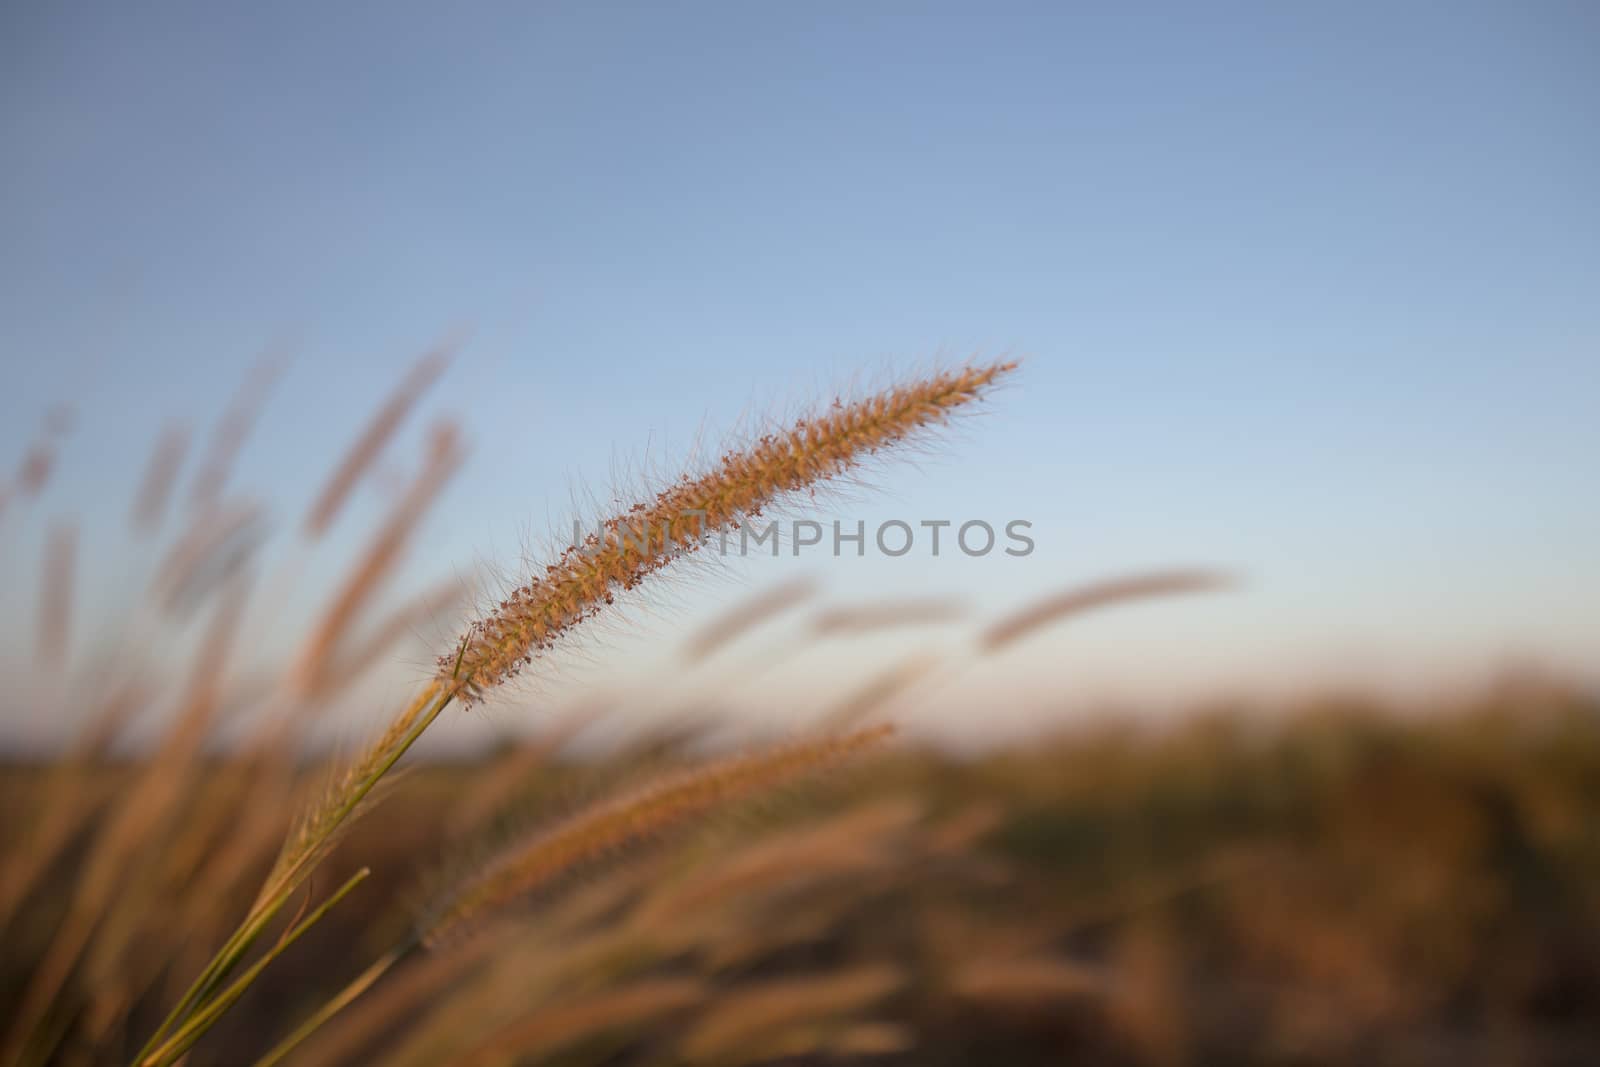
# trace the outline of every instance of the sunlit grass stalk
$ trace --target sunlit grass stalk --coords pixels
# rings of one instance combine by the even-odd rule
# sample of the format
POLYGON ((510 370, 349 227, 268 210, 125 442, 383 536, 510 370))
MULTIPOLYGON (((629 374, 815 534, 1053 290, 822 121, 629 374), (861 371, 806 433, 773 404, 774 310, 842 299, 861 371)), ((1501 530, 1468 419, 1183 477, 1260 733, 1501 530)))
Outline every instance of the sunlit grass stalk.
POLYGON ((420 947, 420 940, 414 938, 382 956, 337 994, 329 999, 314 1013, 270 1051, 256 1062, 255 1067, 271 1067, 279 1063, 330 1019, 362 995, 396 964, 420 947))
POLYGON ((768 792, 836 764, 891 735, 893 727, 882 725, 849 734, 781 745, 672 774, 618 799, 597 804, 546 832, 503 850, 482 873, 459 882, 405 942, 392 949, 323 1005, 255 1065, 265 1067, 279 1063, 328 1020, 359 997, 396 964, 423 946, 435 947, 465 927, 548 885, 551 881, 601 855, 615 852, 757 793, 768 792))
POLYGON ((253 909, 177 1004, 134 1061, 139 1064, 160 1064, 168 1061, 148 1056, 162 1037, 189 1017, 235 968, 328 850, 341 827, 383 777, 448 705, 455 694, 431 683, 354 767, 287 849, 270 875, 253 909))
POLYGON ((1000 363, 945 372, 885 391, 854 404, 838 404, 822 413, 799 419, 784 433, 765 435, 743 452, 729 451, 713 469, 698 477, 685 477, 624 514, 606 521, 583 545, 570 546, 541 573, 506 597, 497 611, 474 625, 455 654, 441 657, 441 673, 457 682, 468 699, 503 682, 577 625, 678 557, 701 549, 713 533, 733 531, 743 520, 798 491, 845 473, 881 449, 897 444, 917 431, 945 421, 952 411, 974 400, 1017 364, 1000 363))
MULTIPOLYGON (((568 550, 471 628, 451 654, 441 657, 438 673, 292 833, 249 914, 205 968, 136 1058, 136 1063, 158 1067, 185 1051, 283 947, 281 943, 225 990, 217 992, 311 871, 328 853, 375 787, 452 701, 478 699, 579 624, 681 556, 701 548, 713 533, 724 532, 790 495, 850 470, 869 456, 947 418, 1016 366, 1012 362, 944 371, 796 421, 786 432, 765 435, 743 451, 730 451, 706 474, 680 479, 654 497, 603 523, 604 533, 568 550)), ((656 796, 656 812, 639 814, 648 824, 672 806, 715 802, 749 784, 735 768, 688 788, 656 796)), ((475 906, 494 904, 508 887, 492 880, 464 899, 475 906)), ((623 838, 636 827, 601 822, 590 828, 591 842, 623 838)), ((572 839, 567 861, 583 855, 582 839, 572 839)), ((780 758, 805 762, 793 748, 780 758)), ((785 765, 766 768, 782 777, 785 765)), ((327 904, 306 921, 321 917, 327 904)))
POLYGON ((840 736, 786 744, 690 769, 649 784, 617 800, 597 805, 515 847, 504 850, 484 871, 454 888, 423 925, 423 940, 431 945, 440 943, 465 926, 549 885, 553 880, 596 859, 759 793, 775 790, 806 775, 837 764, 862 749, 886 739, 895 729, 886 723, 840 736))
POLYGON ((147 1055, 142 1055, 141 1063, 154 1064, 170 1063, 187 1052, 212 1024, 236 1002, 259 974, 312 926, 322 919, 332 908, 370 874, 370 869, 362 868, 311 913, 293 927, 265 954, 230 985, 173 1032, 167 1041, 147 1055))

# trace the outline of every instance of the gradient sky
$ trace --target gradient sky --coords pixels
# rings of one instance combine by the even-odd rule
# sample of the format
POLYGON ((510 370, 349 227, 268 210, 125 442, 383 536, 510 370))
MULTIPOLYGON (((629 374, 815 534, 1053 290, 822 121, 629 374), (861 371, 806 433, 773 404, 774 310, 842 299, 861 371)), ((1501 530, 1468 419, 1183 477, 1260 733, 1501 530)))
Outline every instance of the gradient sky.
MULTIPOLYGON (((50 405, 71 400, 79 415, 49 499, 0 531, 12 588, 31 581, 37 532, 53 514, 119 524, 154 433, 167 417, 213 414, 263 348, 282 343, 293 356, 235 481, 267 496, 289 526, 355 428, 418 351, 455 326, 473 337, 429 408, 464 416, 474 453, 415 562, 423 577, 518 553, 527 534, 569 518, 571 490, 686 454, 697 434, 937 355, 1013 350, 1028 356, 1023 378, 936 455, 879 477, 896 491, 826 512, 858 517, 1030 519, 1039 549, 1028 558, 817 561, 839 594, 951 591, 994 611, 1063 584, 1145 566, 1210 562, 1249 578, 1228 596, 1122 610, 1031 650, 1063 684, 1104 697, 1228 692, 1349 679, 1427 685, 1529 659, 1600 681, 1600 195, 1600 8, 1586 3, 946 5, 374 5, 52 4, 22 0, 0 11, 0 360, 0 457, 20 456, 50 405)), ((738 594, 725 583, 673 607, 676 627, 738 594)), ((32 594, 5 597, 7 616, 32 613, 32 594)), ((752 584, 793 569, 740 568, 752 584)))

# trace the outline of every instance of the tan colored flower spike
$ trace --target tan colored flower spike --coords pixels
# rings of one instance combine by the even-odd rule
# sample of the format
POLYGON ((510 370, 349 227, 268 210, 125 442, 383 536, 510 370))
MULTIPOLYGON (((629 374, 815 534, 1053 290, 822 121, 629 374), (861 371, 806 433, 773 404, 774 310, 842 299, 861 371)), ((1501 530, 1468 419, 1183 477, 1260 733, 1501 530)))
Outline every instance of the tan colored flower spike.
MULTIPOLYGON (((255 980, 256 974, 366 876, 357 874, 249 967, 240 968, 272 923, 369 802, 392 768, 451 703, 479 698, 589 617, 669 564, 796 493, 854 469, 880 449, 909 440, 979 398, 1017 364, 998 362, 927 375, 853 403, 840 402, 724 456, 707 473, 683 478, 606 523, 587 543, 570 548, 471 627, 407 706, 297 822, 248 914, 213 956, 134 1058, 143 1067, 165 1067, 178 1061, 255 980)), ((457 890, 418 936, 435 935, 542 885, 588 859, 835 760, 884 735, 887 728, 874 728, 807 746, 788 747, 701 771, 615 805, 603 806, 515 853, 457 890)), ((409 951, 402 946, 382 958, 297 1028, 260 1062, 277 1063, 409 951)))
POLYGON ((467 924, 537 891, 598 857, 638 843, 751 796, 772 791, 839 763, 893 735, 895 727, 884 723, 841 735, 781 745, 670 775, 612 801, 599 804, 522 843, 503 851, 485 870, 455 887, 422 925, 423 941, 436 945, 467 924))
POLYGON ((725 532, 790 494, 850 470, 877 451, 947 419, 954 410, 979 398, 994 382, 1017 367, 1013 361, 941 372, 796 421, 786 432, 765 435, 747 450, 727 452, 713 469, 699 477, 685 477, 622 516, 609 519, 585 545, 568 547, 554 563, 508 596, 490 616, 474 624, 455 650, 439 659, 440 681, 469 701, 506 680, 582 620, 590 616, 676 557, 700 549, 714 533, 725 532))

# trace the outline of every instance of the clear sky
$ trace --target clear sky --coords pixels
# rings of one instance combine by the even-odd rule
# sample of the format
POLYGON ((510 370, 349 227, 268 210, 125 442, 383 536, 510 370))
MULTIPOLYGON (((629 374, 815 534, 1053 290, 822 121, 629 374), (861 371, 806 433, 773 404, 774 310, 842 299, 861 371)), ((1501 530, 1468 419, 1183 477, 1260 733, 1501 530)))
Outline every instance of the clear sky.
MULTIPOLYGON (((1032 521, 1038 549, 1026 559, 911 556, 818 564, 848 594, 949 590, 993 611, 1064 583, 1157 564, 1218 563, 1249 577, 1228 597, 1124 610, 1045 648, 1063 683, 1101 694, 1242 689, 1355 676, 1429 682, 1530 657, 1594 679, 1600 619, 1600 7, 1578 3, 374 5, 58 4, 19 0, 0 10, 0 457, 19 457, 52 404, 70 400, 79 418, 39 515, 120 516, 163 419, 212 414, 265 346, 283 342, 293 358, 237 475, 292 520, 366 413, 422 347, 459 325, 474 338, 430 399, 430 410, 463 414, 474 453, 414 564, 423 576, 517 553, 527 532, 570 517, 569 493, 643 457, 672 459, 710 428, 937 355, 1012 350, 1028 356, 1024 377, 936 457, 881 477, 897 491, 840 515, 1032 521)), ((8 523, 6 581, 31 579, 34 533, 8 523)))

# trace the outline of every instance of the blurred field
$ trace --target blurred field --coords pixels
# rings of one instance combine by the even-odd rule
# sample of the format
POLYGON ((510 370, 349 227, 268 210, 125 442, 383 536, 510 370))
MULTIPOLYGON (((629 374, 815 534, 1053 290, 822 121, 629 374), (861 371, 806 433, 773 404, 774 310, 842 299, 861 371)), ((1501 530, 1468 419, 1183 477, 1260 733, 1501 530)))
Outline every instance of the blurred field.
POLYGON ((6 4, 0 11, 0 235, 0 409, 0 1067, 1099 1067, 1600 1067, 1600 387, 1600 2, 1535 4, 965 5, 371 5, 371 11, 267 5, 6 4))
POLYGON ((809 578, 766 587, 687 639, 655 676, 520 716, 497 753, 457 764, 403 757, 436 717, 439 727, 641 585, 727 527, 947 421, 1016 364, 967 365, 920 376, 756 435, 617 511, 608 530, 642 513, 660 544, 599 539, 504 581, 463 634, 456 622, 471 582, 439 560, 420 590, 405 565, 415 537, 466 454, 457 422, 437 420, 351 559, 327 561, 325 537, 449 358, 447 345, 421 358, 332 466, 288 544, 269 547, 264 507, 228 485, 275 368, 252 374, 191 464, 184 433, 162 433, 128 515, 128 554, 109 589, 85 584, 76 522, 35 523, 70 419, 50 419, 18 469, 6 519, 39 542, 38 566, 12 567, 37 595, 2 663, 8 728, 58 727, 59 744, 0 766, 0 1063, 74 1065, 791 1064, 1600 1063, 1600 703, 1593 694, 1526 677, 1446 706, 1400 707, 1333 699, 1303 706, 1202 709, 1168 720, 1113 715, 965 759, 888 734, 961 672, 1061 623, 1132 601, 1218 591, 1232 580, 1206 568, 1153 571, 1051 590, 997 619, 971 620, 957 597, 819 605, 809 578), (932 627, 940 634, 841 700, 812 693, 808 728, 778 743, 749 682, 824 638, 932 627), (360 687, 417 646, 436 661, 408 705, 360 687), (389 726, 332 756, 314 727, 377 703, 389 726), (781 616, 801 625, 785 644, 744 640, 781 616), (759 746, 726 756, 727 725, 759 746), (574 744, 601 715, 609 743, 574 744))
MULTIPOLYGON (((1106 723, 968 762, 904 746, 825 782, 719 816, 694 832, 586 870, 484 935, 406 964, 310 1042, 292 1063, 1350 1063, 1596 1063, 1600 1046, 1600 703, 1553 685, 1509 684, 1467 705, 1421 712, 1338 701, 1267 715, 1211 712, 1164 732, 1106 723)), ((333 885, 361 862, 379 873, 281 960, 191 1058, 196 1065, 247 1062, 355 974, 411 920, 417 858, 449 855, 451 839, 481 830, 496 810, 565 811, 595 787, 676 760, 682 741, 660 740, 591 767, 534 744, 477 764, 416 768, 351 835, 318 880, 333 885)), ((193 901, 186 870, 167 870, 154 935, 184 946, 174 965, 134 952, 117 971, 78 978, 59 1003, 62 1063, 123 1062, 248 900, 261 868, 225 900, 193 901), (127 1016, 89 1041, 97 1016, 126 1001, 127 1016)), ((76 844, 37 885, 6 930, 3 1003, 14 1003, 71 896, 76 844)), ((8 848, 45 798, 51 768, 12 766, 3 774, 8 848)), ((193 810, 224 810, 246 771, 210 764, 193 810)), ((73 788, 110 801, 133 769, 99 764, 74 771, 73 788)))

